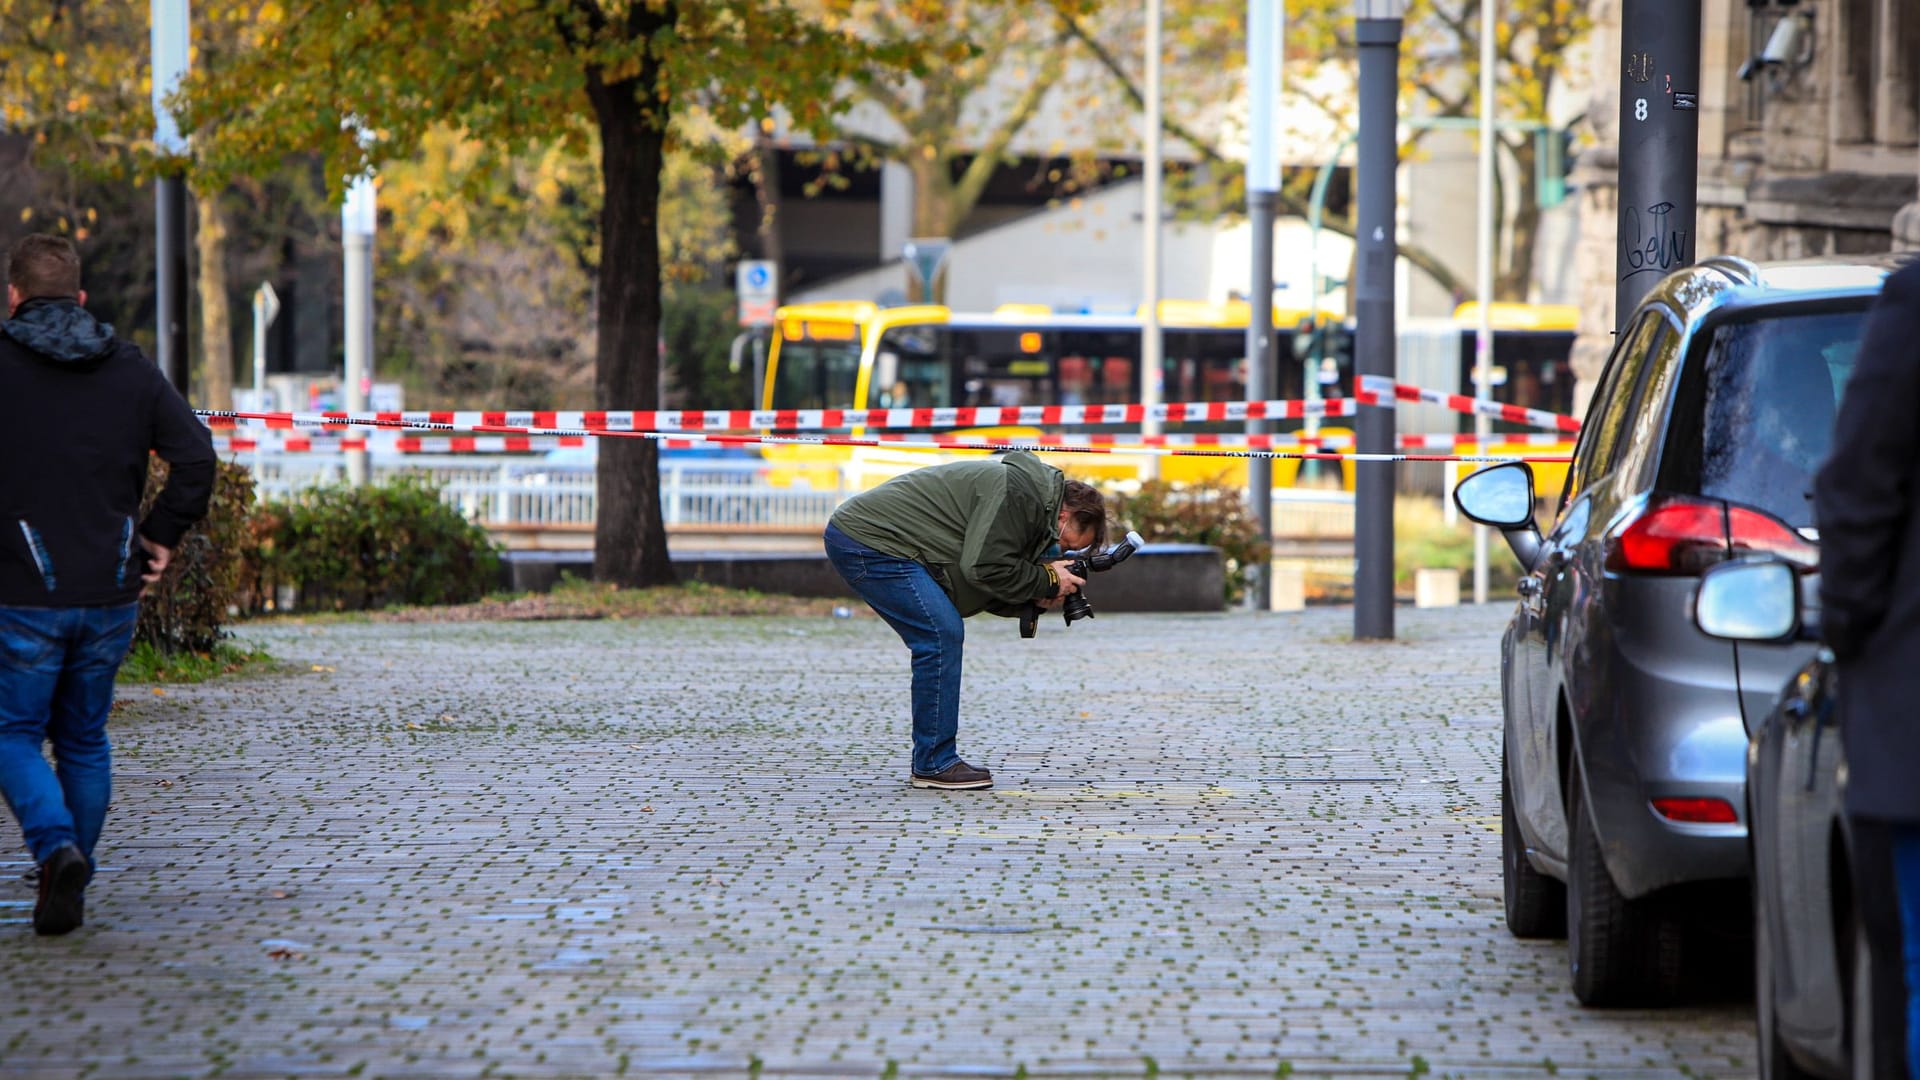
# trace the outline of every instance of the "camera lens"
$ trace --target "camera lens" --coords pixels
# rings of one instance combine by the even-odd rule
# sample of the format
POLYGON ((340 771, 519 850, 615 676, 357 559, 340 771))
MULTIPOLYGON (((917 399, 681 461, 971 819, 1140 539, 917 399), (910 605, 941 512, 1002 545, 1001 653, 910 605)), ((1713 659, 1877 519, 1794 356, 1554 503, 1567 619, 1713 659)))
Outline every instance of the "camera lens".
POLYGON ((1083 593, 1074 593, 1066 598, 1062 608, 1063 613, 1066 623, 1070 624, 1078 619, 1090 617, 1094 615, 1090 602, 1086 599, 1083 593))

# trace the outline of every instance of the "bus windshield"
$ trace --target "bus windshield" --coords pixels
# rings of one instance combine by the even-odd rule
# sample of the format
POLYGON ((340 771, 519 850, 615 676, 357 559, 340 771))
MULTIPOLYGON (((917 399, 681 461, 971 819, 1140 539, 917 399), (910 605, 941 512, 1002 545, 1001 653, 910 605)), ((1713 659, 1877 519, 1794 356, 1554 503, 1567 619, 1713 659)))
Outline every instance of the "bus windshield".
POLYGON ((857 340, 806 340, 783 342, 777 354, 771 407, 778 409, 815 409, 848 407, 853 400, 860 363, 860 348, 857 340))

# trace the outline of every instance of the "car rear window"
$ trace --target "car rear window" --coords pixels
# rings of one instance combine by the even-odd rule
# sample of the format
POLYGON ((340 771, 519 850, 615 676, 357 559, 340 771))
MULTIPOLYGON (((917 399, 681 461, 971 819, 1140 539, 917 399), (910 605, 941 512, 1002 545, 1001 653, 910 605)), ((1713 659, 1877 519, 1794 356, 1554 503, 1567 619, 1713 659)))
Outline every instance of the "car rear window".
POLYGON ((1719 498, 1764 510, 1797 528, 1813 526, 1812 479, 1830 448, 1837 403, 1854 363, 1866 315, 1865 300, 1857 308, 1792 312, 1764 311, 1715 325, 1702 355, 1696 346, 1676 398, 1669 451, 1662 466, 1663 488, 1719 498))

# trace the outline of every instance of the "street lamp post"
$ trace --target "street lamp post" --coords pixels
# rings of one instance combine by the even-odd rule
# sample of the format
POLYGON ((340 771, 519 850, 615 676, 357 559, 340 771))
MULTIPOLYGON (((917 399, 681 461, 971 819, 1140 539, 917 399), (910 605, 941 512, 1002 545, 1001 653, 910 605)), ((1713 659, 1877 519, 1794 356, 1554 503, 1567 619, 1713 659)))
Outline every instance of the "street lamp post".
MULTIPOLYGON (((1353 0, 1359 57, 1357 265, 1353 283, 1356 375, 1394 377, 1396 365, 1395 297, 1398 58, 1406 0, 1353 0)), ((1357 461, 1354 639, 1391 639, 1394 635, 1394 463, 1386 461, 1357 461)), ((1362 409, 1356 428, 1360 453, 1389 454, 1393 451, 1394 414, 1389 408, 1362 409)))
MULTIPOLYGON (((1147 25, 1145 47, 1144 157, 1142 182, 1143 202, 1143 301, 1141 315, 1141 400, 1146 411, 1141 428, 1143 436, 1158 435, 1162 426, 1152 413, 1161 400, 1163 342, 1159 317, 1161 276, 1160 240, 1162 212, 1161 75, 1161 0, 1147 0, 1147 25)), ((1158 458, 1148 454, 1142 473, 1150 478, 1158 476, 1158 458)))
MULTIPOLYGON (((1482 0, 1480 15, 1480 121, 1477 189, 1476 290, 1480 302, 1476 330, 1473 381, 1476 398, 1490 399, 1493 340, 1491 324, 1494 238, 1498 225, 1493 216, 1495 129, 1494 78, 1496 0, 1482 0)), ((1473 527, 1473 562, 1472 593, 1474 604, 1485 604, 1488 591, 1488 529, 1476 523, 1473 527)), ((1486 444, 1491 431, 1490 419, 1483 413, 1475 412, 1476 454, 1487 454, 1486 444)))
MULTIPOLYGON (((1281 85, 1285 14, 1282 0, 1248 0, 1250 135, 1246 185, 1252 246, 1247 351, 1248 372, 1245 396, 1258 402, 1269 397, 1268 373, 1273 369, 1274 340, 1273 311, 1273 231, 1280 170, 1275 135, 1275 117, 1281 85)), ((1270 541, 1272 533, 1272 468, 1270 459, 1254 458, 1249 461, 1248 493, 1261 539, 1270 541)), ((1271 601, 1270 565, 1255 566, 1249 596, 1255 610, 1267 610, 1271 601)), ((1251 437, 1266 433, 1263 419, 1248 419, 1245 431, 1251 437)))
POLYGON ((187 0, 151 0, 151 94, 155 123, 154 145, 163 162, 156 177, 156 287, 158 344, 155 357, 164 376, 184 394, 189 380, 187 326, 186 183, 183 175, 188 145, 164 100, 183 82, 189 67, 189 13, 187 0))
MULTIPOLYGON (((344 338, 343 406, 350 414, 366 411, 373 342, 373 245, 376 223, 375 181, 369 175, 353 181, 342 208, 344 338)), ((367 463, 365 450, 346 450, 345 458, 348 484, 357 487, 367 483, 367 463)))
POLYGON ((1622 331, 1638 302, 1666 273, 1694 262, 1697 201, 1699 98, 1702 23, 1701 0, 1623 0, 1621 11, 1621 48, 1615 330, 1622 331))

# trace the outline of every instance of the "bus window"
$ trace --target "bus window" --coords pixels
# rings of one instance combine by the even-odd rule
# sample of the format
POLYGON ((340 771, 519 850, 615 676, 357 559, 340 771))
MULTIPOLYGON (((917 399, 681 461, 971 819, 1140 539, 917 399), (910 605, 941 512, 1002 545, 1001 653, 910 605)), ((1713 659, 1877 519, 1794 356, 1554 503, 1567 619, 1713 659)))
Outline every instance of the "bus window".
POLYGON ((777 356, 772 407, 778 409, 815 409, 852 407, 860 356, 858 342, 829 342, 802 340, 782 343, 777 356))
POLYGON ((1246 387, 1245 332, 1244 328, 1179 328, 1163 331, 1163 361, 1165 376, 1162 397, 1166 402, 1200 402, 1244 400, 1246 387))
POLYGON ((946 334, 935 327, 893 328, 883 333, 878 346, 878 355, 870 382, 868 408, 917 408, 944 407, 952 401, 951 363, 943 347, 946 334))
POLYGON ((1060 405, 1120 404, 1134 401, 1138 393, 1133 381, 1137 370, 1138 334, 1123 329, 1074 327, 1042 333, 1043 354, 1057 357, 1057 381, 1060 405))

